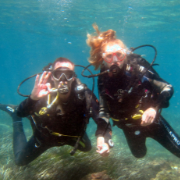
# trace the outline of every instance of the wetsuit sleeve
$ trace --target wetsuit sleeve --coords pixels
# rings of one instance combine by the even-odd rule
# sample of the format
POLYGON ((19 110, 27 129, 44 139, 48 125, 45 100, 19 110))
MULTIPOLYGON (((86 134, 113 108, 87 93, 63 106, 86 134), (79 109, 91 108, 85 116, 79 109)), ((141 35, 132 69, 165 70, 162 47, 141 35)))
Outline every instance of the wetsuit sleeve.
POLYGON ((104 99, 103 94, 105 93, 103 80, 101 79, 104 77, 99 77, 98 80, 98 85, 99 101, 99 118, 105 119, 103 120, 107 123, 109 123, 109 118, 110 118, 106 102, 104 99))
MULTIPOLYGON (((92 117, 95 122, 97 125, 96 135, 97 137, 102 136, 105 138, 105 142, 108 142, 111 137, 111 126, 109 122, 105 121, 105 119, 103 117, 99 116, 99 103, 95 95, 93 93, 91 101, 91 111, 92 117)), ((91 91, 90 90, 88 91, 89 95, 91 95, 91 91)))
POLYGON ((150 76, 148 79, 148 81, 149 81, 151 85, 157 93, 158 94, 157 99, 157 107, 162 108, 167 108, 169 105, 169 101, 172 96, 174 92, 172 85, 168 83, 159 77, 156 77, 156 75, 153 75, 153 77, 150 76))
POLYGON ((102 94, 103 92, 103 82, 99 76, 98 80, 98 84, 99 98, 99 108, 97 120, 98 127, 96 133, 96 135, 97 137, 102 136, 105 138, 105 142, 108 143, 109 139, 111 139, 112 134, 112 130, 111 125, 109 121, 110 115, 109 117, 108 109, 102 94))
POLYGON ((22 102, 20 104, 17 109, 17 115, 21 117, 25 117, 29 115, 32 115, 34 112, 34 108, 38 101, 34 100, 33 100, 29 97, 22 102))
MULTIPOLYGON (((144 75, 142 76, 141 77, 141 82, 143 83, 147 83, 147 87, 148 85, 148 84, 152 87, 152 91, 154 91, 156 93, 157 97, 155 104, 155 107, 160 108, 167 108, 169 105, 169 101, 172 96, 174 92, 172 85, 167 82, 161 78, 160 77, 157 73, 152 67, 148 69, 146 68, 141 68, 144 66, 139 66, 139 71, 142 71, 139 73, 144 75)), ((147 65, 147 60, 146 62, 146 67, 147 65)))

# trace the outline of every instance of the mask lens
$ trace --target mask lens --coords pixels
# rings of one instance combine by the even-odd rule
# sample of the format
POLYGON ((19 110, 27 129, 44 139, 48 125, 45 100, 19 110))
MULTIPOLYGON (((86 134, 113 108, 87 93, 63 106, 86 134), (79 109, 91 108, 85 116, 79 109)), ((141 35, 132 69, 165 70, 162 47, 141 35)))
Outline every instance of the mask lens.
POLYGON ((121 52, 117 52, 116 55, 119 59, 120 58, 123 56, 121 52))
POLYGON ((59 79, 62 74, 62 72, 58 70, 56 70, 53 72, 53 76, 57 79, 59 79))
POLYGON ((74 72, 72 71, 66 71, 65 74, 67 78, 68 79, 69 79, 73 78, 74 74, 74 72))
POLYGON ((105 57, 105 61, 109 63, 111 62, 113 58, 113 54, 106 54, 105 57))
POLYGON ((125 59, 126 55, 123 50, 116 52, 116 55, 119 61, 123 61, 125 59))
POLYGON ((64 78, 68 81, 70 81, 74 76, 74 72, 70 70, 62 70, 58 69, 53 72, 53 76, 56 80, 60 81, 61 79, 64 80, 64 78))
POLYGON ((112 57, 116 56, 117 58, 116 57, 117 61, 122 61, 126 58, 126 54, 123 50, 119 50, 121 51, 118 51, 114 53, 105 54, 104 59, 107 63, 111 63, 112 62, 114 58, 112 57))

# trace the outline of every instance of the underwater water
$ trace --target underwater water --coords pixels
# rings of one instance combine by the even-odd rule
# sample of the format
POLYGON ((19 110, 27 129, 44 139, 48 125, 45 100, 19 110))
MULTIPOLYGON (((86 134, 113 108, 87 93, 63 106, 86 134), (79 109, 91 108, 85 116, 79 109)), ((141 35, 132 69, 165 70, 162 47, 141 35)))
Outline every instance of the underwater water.
MULTIPOLYGON (((92 23, 97 23, 101 31, 112 29, 117 32, 117 37, 121 39, 128 47, 136 47, 145 44, 150 44, 156 46, 158 54, 156 61, 159 65, 155 67, 161 77, 174 86, 174 94, 170 101, 170 107, 162 111, 163 116, 172 126, 180 136, 180 72, 180 25, 179 21, 180 17, 180 4, 179 0, 120 0, 30 0, 0 0, 0 60, 1 64, 0 69, 0 103, 7 104, 18 104, 25 98, 18 95, 17 88, 21 81, 32 75, 42 71, 42 68, 59 57, 66 57, 73 61, 75 64, 88 65, 89 48, 86 44, 86 37, 87 33, 93 33, 92 23)), ((51 148, 27 166, 19 167, 15 165, 12 146, 12 119, 5 113, 0 110, 0 180, 9 180, 26 179, 33 180, 37 179, 44 180, 73 180, 88 179, 87 174, 105 171, 112 179, 119 180, 125 179, 160 180, 175 180, 180 179, 180 160, 169 152, 152 139, 148 139, 146 144, 148 151, 146 156, 141 159, 137 159, 131 154, 124 136, 120 129, 113 127, 113 139, 115 143, 115 147, 111 150, 109 157, 103 158, 96 153, 95 125, 92 121, 88 126, 88 133, 92 141, 93 149, 88 153, 76 152, 75 156, 70 156, 69 152, 72 148, 67 146, 51 148)), ((151 62, 154 56, 154 51, 147 47, 136 51, 136 53, 143 55, 144 58, 151 62)), ((34 78, 22 85, 20 91, 25 94, 30 94, 34 84, 34 78)), ((81 81, 87 84, 90 89, 92 86, 92 80, 81 77, 81 69, 77 67, 76 72, 81 81)), ((31 135, 31 128, 27 119, 24 119, 24 126, 28 139, 31 135)), ((94 89, 97 96, 97 82, 94 89)))

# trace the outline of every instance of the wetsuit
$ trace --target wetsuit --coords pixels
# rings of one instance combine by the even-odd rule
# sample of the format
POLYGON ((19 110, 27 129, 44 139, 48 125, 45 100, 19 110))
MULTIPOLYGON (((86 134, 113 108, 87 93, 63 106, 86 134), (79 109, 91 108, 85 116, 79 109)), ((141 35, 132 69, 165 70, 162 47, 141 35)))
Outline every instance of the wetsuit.
MULTIPOLYGON (((153 68, 148 68, 150 67, 148 62, 140 56, 136 54, 132 54, 127 56, 124 66, 116 76, 111 77, 107 74, 101 75, 98 80, 98 84, 100 99, 100 116, 107 120, 110 116, 114 122, 112 123, 122 129, 126 137, 129 147, 131 151, 134 156, 139 158, 145 156, 147 150, 146 149, 145 142, 147 137, 150 137, 159 142, 163 146, 175 155, 180 157, 180 138, 166 121, 160 114, 160 109, 165 108, 169 106, 169 100, 173 94, 173 87, 168 83, 161 79, 157 73, 153 68), (155 120, 151 125, 145 126, 141 126, 141 118, 134 118, 134 115, 141 115, 143 111, 144 111, 151 107, 158 111, 155 120)), ((105 66, 102 66, 101 71, 102 72, 106 70, 105 66)))
MULTIPOLYGON (((30 97, 25 100, 17 107, 10 105, 4 105, 0 104, 0 109, 8 112, 11 116, 13 120, 13 146, 15 158, 15 163, 18 165, 25 165, 29 163, 49 148, 55 146, 70 145, 74 147, 76 143, 79 136, 81 137, 78 145, 78 149, 82 151, 89 151, 91 148, 91 143, 85 131, 88 122, 90 115, 96 123, 98 128, 96 132, 97 137, 102 131, 102 126, 106 127, 106 122, 103 126, 103 121, 98 118, 99 104, 96 98, 89 89, 82 91, 80 93, 73 91, 71 94, 70 101, 63 105, 66 110, 65 114, 61 114, 61 110, 57 108, 58 102, 53 105, 44 115, 40 115, 39 112, 42 107, 47 107, 47 97, 41 99, 37 101, 31 99, 30 97), (26 117, 30 120, 33 131, 33 134, 29 141, 27 142, 23 129, 23 125, 20 117, 26 117), (86 110, 90 108, 93 112, 87 117, 88 113, 90 113, 86 110), (87 102, 90 101, 90 104, 87 102)), ((106 128, 107 132, 111 130, 111 129, 106 128)), ((74 84, 72 89, 76 89, 74 84)))

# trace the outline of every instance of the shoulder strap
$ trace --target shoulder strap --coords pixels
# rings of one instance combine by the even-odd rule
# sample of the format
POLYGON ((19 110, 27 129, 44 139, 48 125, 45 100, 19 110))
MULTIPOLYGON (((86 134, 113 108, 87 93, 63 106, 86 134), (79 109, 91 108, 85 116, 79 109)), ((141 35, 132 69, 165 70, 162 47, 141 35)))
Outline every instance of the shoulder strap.
POLYGON ((139 55, 137 54, 131 54, 127 56, 127 64, 129 64, 133 66, 142 66, 147 70, 148 70, 152 72, 157 76, 159 76, 159 75, 151 66, 150 68, 150 63, 139 55))

